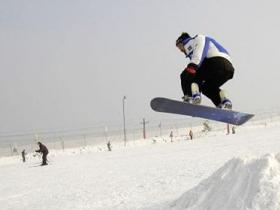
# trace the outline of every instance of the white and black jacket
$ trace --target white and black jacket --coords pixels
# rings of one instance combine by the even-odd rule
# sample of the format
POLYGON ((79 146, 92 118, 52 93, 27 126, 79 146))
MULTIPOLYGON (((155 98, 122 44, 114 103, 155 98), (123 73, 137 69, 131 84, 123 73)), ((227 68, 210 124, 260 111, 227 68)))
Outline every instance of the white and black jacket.
POLYGON ((183 42, 186 53, 186 57, 190 58, 190 63, 197 65, 199 68, 205 58, 220 57, 222 57, 226 59, 231 62, 231 59, 229 54, 227 50, 215 40, 213 38, 203 35, 196 35, 195 37, 186 39, 183 42))

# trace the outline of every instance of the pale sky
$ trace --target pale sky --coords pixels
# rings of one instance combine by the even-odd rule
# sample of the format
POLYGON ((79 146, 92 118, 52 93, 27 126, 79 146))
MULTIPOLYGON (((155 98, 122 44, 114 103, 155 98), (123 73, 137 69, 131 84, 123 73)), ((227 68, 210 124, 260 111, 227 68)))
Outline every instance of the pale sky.
MULTIPOLYGON (((231 54, 235 68, 235 77, 224 86, 233 102, 234 109, 247 112, 275 107, 280 107, 279 91, 280 65, 279 38, 280 4, 278 0, 236 0, 232 1, 214 0, 134 0, 52 0, 0 0, 0 126, 0 135, 37 130, 49 131, 70 128, 76 129, 99 124, 122 123, 122 97, 128 97, 125 103, 127 120, 157 119, 165 115, 151 111, 149 103, 153 97, 162 96, 180 100, 182 96, 180 84, 180 74, 189 61, 175 48, 175 41, 183 30, 192 36, 199 34, 209 35, 222 44, 231 54)), ((202 103, 209 104, 205 96, 202 103)))

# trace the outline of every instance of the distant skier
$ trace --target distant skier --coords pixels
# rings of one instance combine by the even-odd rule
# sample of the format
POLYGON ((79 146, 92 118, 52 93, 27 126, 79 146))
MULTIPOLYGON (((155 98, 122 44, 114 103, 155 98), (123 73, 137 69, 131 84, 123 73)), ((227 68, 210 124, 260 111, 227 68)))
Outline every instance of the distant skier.
POLYGON ((112 146, 110 141, 108 141, 107 144, 108 151, 112 151, 112 146))
POLYGON ((235 134, 236 133, 235 128, 235 126, 232 126, 232 134, 235 134))
POLYGON ((201 104, 201 92, 210 99, 214 103, 216 107, 223 108, 232 109, 232 102, 226 97, 224 92, 220 88, 224 83, 233 78, 234 72, 234 68, 231 62, 231 59, 227 50, 220 45, 216 40, 207 36, 202 35, 198 35, 191 37, 187 32, 183 32, 176 41, 176 45, 182 53, 183 52, 189 60, 190 58, 190 62, 181 74, 181 84, 184 95, 183 100, 190 103, 197 104, 201 104))
POLYGON ((189 134, 190 140, 193 140, 193 132, 190 128, 189 134))
POLYGON ((42 153, 42 164, 40 165, 47 165, 47 159, 48 151, 47 147, 40 142, 37 143, 39 147, 38 151, 37 149, 36 152, 41 153, 42 153))
POLYGON ((23 162, 26 162, 26 152, 24 148, 21 153, 22 154, 22 158, 23 162))
POLYGON ((171 142, 173 142, 173 131, 171 131, 170 136, 171 142))

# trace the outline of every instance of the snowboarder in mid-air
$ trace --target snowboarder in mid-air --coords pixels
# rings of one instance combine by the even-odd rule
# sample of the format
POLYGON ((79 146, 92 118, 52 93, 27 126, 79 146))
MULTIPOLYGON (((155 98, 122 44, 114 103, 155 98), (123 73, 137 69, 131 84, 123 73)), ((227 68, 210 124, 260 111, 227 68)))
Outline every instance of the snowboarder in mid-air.
POLYGON ((225 94, 225 91, 219 88, 234 76, 234 68, 231 62, 231 59, 227 50, 214 39, 203 35, 197 35, 191 38, 188 33, 183 32, 176 41, 176 45, 179 49, 189 59, 189 63, 181 74, 181 84, 184 95, 183 98, 183 102, 162 97, 153 98, 150 103, 152 109, 158 112, 177 114, 195 117, 222 122, 235 125, 242 125, 254 116, 253 114, 230 110, 232 109, 232 103, 225 94), (212 101, 216 107, 203 106, 203 105, 198 106, 201 102, 201 92, 212 101))
POLYGON ((219 88, 229 80, 233 78, 234 72, 234 68, 231 62, 231 59, 227 50, 223 47, 215 40, 207 36, 202 35, 198 35, 191 37, 187 32, 183 32, 176 41, 176 45, 180 51, 184 53, 186 57, 190 59, 190 62, 181 74, 181 84, 184 95, 183 100, 188 103, 199 104, 201 103, 201 93, 208 97, 214 103, 216 107, 230 109, 232 108, 232 102, 227 98, 225 92, 219 88))
POLYGON ((38 151, 37 149, 36 152, 41 153, 42 153, 42 164, 40 165, 44 166, 42 165, 47 165, 47 160, 48 150, 46 146, 40 142, 37 143, 39 147, 38 151))

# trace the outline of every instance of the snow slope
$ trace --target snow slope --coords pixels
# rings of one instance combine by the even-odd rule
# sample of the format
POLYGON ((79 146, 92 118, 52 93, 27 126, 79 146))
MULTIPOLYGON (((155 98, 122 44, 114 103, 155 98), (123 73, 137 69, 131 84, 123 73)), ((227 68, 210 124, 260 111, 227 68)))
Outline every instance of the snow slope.
POLYGON ((265 209, 274 210, 279 209, 280 198, 279 193, 279 160, 280 146, 280 122, 268 122, 256 125, 248 124, 238 128, 235 135, 227 135, 223 132, 211 132, 206 136, 197 138, 196 133, 193 141, 187 141, 182 137, 176 137, 174 143, 162 141, 159 137, 155 143, 152 139, 139 141, 125 148, 121 145, 113 145, 113 152, 101 151, 93 148, 59 151, 51 150, 49 155, 50 165, 43 167, 37 166, 41 163, 39 157, 30 154, 25 165, 20 161, 20 157, 8 157, 0 159, 0 210, 17 210, 21 209, 32 210, 74 210, 97 209, 206 209, 265 209))
POLYGON ((183 195, 181 198, 172 205, 173 209, 225 209, 229 210, 240 209, 250 209, 261 210, 280 209, 280 153, 277 156, 271 155, 265 155, 260 158, 246 159, 235 158, 229 161, 212 175, 197 186, 183 195))

